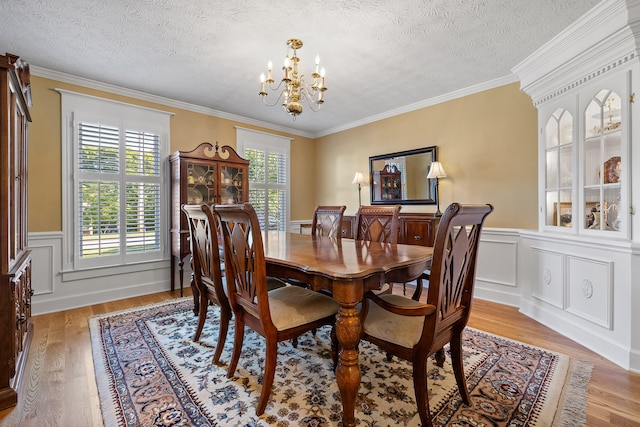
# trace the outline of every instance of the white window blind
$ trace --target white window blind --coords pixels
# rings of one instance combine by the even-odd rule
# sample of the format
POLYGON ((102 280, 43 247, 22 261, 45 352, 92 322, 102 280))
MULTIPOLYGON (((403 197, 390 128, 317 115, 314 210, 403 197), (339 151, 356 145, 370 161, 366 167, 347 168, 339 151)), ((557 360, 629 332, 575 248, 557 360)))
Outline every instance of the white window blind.
POLYGON ((68 269, 121 265, 149 260, 159 260, 166 257, 167 218, 163 213, 167 206, 162 195, 167 193, 161 158, 165 158, 168 146, 168 118, 166 113, 81 95, 63 92, 63 102, 68 94, 71 100, 63 110, 69 125, 67 162, 63 166, 71 178, 68 186, 69 192, 66 198, 73 214, 65 223, 65 245, 69 258, 68 269))
POLYGON ((249 201, 257 212, 262 230, 271 230, 286 231, 289 217, 289 153, 290 139, 260 132, 256 132, 245 129, 237 128, 239 154, 250 161, 249 168, 249 201))

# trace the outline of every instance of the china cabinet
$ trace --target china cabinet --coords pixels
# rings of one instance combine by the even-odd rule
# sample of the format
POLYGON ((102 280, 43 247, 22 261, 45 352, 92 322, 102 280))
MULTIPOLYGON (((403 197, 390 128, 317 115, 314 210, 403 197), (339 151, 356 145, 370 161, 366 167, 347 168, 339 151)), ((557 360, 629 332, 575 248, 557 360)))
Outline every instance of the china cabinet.
POLYGON ((186 219, 181 210, 181 204, 226 204, 243 203, 248 201, 248 169, 249 161, 241 158, 231 146, 220 146, 204 142, 191 151, 176 151, 169 158, 171 169, 171 252, 172 256, 171 269, 171 290, 175 290, 175 266, 177 260, 181 295, 183 288, 183 274, 184 258, 191 253, 188 240, 189 232, 186 219))
POLYGON ((628 0, 605 0, 513 69, 520 79, 522 90, 529 95, 538 111, 538 178, 539 230, 522 232, 522 249, 519 254, 518 275, 523 290, 521 311, 628 369, 640 370, 640 312, 636 309, 640 302, 640 255, 637 250, 640 239, 640 222, 634 205, 640 198, 640 151, 632 149, 640 145, 640 119, 636 110, 636 92, 640 87, 640 71, 639 52, 635 42, 640 34, 640 3, 628 0))
POLYGON ((380 171, 373 171, 373 178, 374 200, 390 201, 391 200, 399 200, 403 199, 402 192, 402 182, 400 170, 393 164, 388 164, 380 171))
POLYGON ((15 405, 24 372, 33 330, 31 322, 31 254, 27 246, 27 129, 30 118, 31 95, 29 66, 16 55, 7 54, 0 57, 0 222, 0 342, 0 410, 15 405))

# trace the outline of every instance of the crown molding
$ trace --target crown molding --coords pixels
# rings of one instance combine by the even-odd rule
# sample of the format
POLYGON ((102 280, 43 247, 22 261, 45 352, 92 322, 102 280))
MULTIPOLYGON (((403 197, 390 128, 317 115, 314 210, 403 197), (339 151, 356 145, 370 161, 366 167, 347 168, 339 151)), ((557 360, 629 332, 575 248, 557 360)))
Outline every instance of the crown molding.
POLYGON ((536 106, 589 81, 593 78, 609 72, 638 59, 638 54, 636 37, 639 22, 637 2, 631 1, 629 6, 626 0, 604 0, 531 55, 515 66, 512 70, 519 77, 522 90, 530 96, 536 106))
POLYGON ((517 76, 512 74, 438 96, 356 121, 337 127, 314 133, 306 132, 279 125, 200 106, 155 95, 93 80, 31 65, 30 70, 32 75, 115 94, 207 115, 252 125, 276 131, 313 139, 347 130, 406 113, 491 89, 518 81, 517 76))
POLYGON ((36 76, 107 92, 132 98, 207 115, 257 126, 277 131, 296 135, 308 138, 314 138, 314 134, 258 120, 184 102, 122 87, 64 73, 35 66, 30 66, 30 70, 31 74, 36 76))
POLYGON ((516 75, 511 74, 506 76, 495 79, 482 83, 431 98, 392 110, 343 125, 315 133, 314 137, 318 138, 375 122, 431 106, 484 91, 519 81, 516 75))

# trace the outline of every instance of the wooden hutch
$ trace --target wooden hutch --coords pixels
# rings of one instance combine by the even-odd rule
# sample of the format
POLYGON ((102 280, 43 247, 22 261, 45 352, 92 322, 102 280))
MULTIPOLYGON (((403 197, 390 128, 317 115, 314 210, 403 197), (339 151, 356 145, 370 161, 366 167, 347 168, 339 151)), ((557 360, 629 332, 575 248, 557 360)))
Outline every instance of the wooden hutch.
POLYGON ((31 92, 29 66, 17 56, 8 53, 0 58, 0 223, 0 343, 0 410, 15 405, 25 368, 29 346, 33 332, 31 321, 31 253, 27 246, 27 128, 30 121, 31 92))
POLYGON ((181 204, 231 204, 248 202, 248 171, 249 161, 240 157, 232 147, 228 146, 219 147, 217 142, 215 146, 208 142, 204 142, 191 151, 176 151, 170 156, 171 174, 171 290, 175 290, 175 272, 176 258, 179 268, 180 291, 182 296, 184 258, 191 253, 188 240, 189 232, 185 215, 181 210, 181 204))

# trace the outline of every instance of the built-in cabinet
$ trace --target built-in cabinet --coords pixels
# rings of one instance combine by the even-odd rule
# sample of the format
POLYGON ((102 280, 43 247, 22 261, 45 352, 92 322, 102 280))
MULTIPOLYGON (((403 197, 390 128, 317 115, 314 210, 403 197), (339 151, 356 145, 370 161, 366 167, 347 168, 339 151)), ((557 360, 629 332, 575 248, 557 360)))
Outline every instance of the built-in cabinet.
POLYGON ((640 124, 636 104, 636 92, 640 90, 640 71, 639 52, 636 43, 640 21, 640 3, 622 0, 605 0, 512 70, 520 77, 522 90, 530 95, 538 111, 539 163, 539 230, 522 232, 522 249, 519 253, 519 280, 523 285, 521 311, 628 369, 640 371, 640 284, 639 221, 635 205, 640 198, 640 153, 632 148, 640 146, 640 124))
POLYGON ((232 147, 213 145, 205 141, 192 151, 175 151, 169 158, 171 169, 171 252, 172 256, 171 269, 171 290, 175 290, 175 267, 177 261, 180 290, 182 295, 184 258, 191 253, 188 240, 189 232, 186 218, 181 209, 182 204, 226 204, 243 203, 248 201, 248 173, 249 161, 240 157, 232 147))
POLYGON ((623 115, 628 118, 630 101, 623 102, 623 94, 628 101, 631 95, 625 86, 629 73, 623 72, 616 76, 586 85, 580 92, 567 96, 539 109, 541 164, 542 170, 540 188, 545 190, 540 199, 545 201, 540 220, 542 228, 549 230, 568 231, 575 234, 594 235, 615 238, 628 238, 628 219, 625 215, 628 211, 628 177, 623 166, 629 163, 628 148, 628 123, 623 122, 623 115))
POLYGON ((33 330, 31 322, 31 253, 27 246, 27 154, 28 124, 31 120, 29 110, 31 103, 30 75, 28 65, 17 56, 10 54, 0 57, 0 231, 0 343, 0 410, 15 405, 24 372, 33 330))
MULTIPOLYGON (((399 218, 398 243, 407 244, 412 244, 426 246, 433 246, 435 240, 435 236, 440 218, 431 213, 404 213, 400 212, 399 218)), ((341 229, 343 238, 354 238, 356 229, 356 217, 351 215, 344 215, 341 229)))

